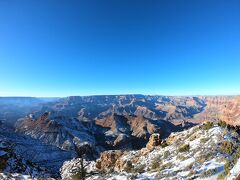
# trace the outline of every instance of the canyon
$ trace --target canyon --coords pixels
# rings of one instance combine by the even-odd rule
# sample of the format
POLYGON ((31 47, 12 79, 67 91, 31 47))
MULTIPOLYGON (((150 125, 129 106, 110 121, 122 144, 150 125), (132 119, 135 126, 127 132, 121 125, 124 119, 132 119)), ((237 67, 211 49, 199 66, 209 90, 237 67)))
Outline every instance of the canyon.
POLYGON ((35 176, 43 177, 43 172, 53 178, 60 177, 60 170, 63 163, 77 157, 78 150, 82 147, 88 147, 84 157, 85 161, 94 162, 105 155, 101 153, 107 153, 111 151, 120 151, 129 152, 134 151, 139 152, 147 146, 149 150, 154 150, 156 145, 163 141, 169 140, 173 133, 180 133, 206 122, 225 122, 229 125, 234 126, 240 125, 240 96, 200 96, 190 97, 158 96, 142 95, 113 95, 91 96, 75 96, 63 98, 10 98, 0 98, 0 133, 1 141, 12 145, 7 149, 11 149, 12 153, 2 156, 6 161, 6 166, 0 170, 7 173, 8 161, 7 155, 10 159, 11 154, 33 164, 31 166, 38 167, 39 171, 34 175, 33 171, 27 172, 11 167, 9 172, 24 173, 32 177, 35 176), (155 141, 153 137, 154 133, 158 137, 155 141))

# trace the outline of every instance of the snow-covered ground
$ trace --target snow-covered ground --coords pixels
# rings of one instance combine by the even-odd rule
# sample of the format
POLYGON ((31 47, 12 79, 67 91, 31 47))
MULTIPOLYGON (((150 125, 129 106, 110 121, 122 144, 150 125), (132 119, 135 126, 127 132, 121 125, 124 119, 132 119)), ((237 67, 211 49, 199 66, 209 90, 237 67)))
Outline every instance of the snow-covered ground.
MULTIPOLYGON (((131 179, 144 180, 146 179, 151 180, 156 180, 161 179, 165 180, 178 179, 189 179, 193 178, 198 179, 205 179, 212 180, 216 179, 220 174, 224 172, 224 166, 229 159, 234 159, 233 154, 228 154, 221 151, 221 145, 227 141, 233 144, 239 144, 239 138, 237 134, 224 128, 215 125, 209 129, 205 129, 200 125, 181 132, 173 133, 166 139, 168 146, 166 147, 155 147, 155 150, 150 151, 145 148, 138 151, 130 151, 126 153, 118 159, 121 163, 126 165, 120 168, 119 169, 119 164, 113 167, 114 171, 110 172, 104 172, 100 175, 94 175, 88 178, 88 180, 103 178, 110 180, 116 179, 117 180, 131 179), (126 166, 129 161, 131 162, 131 167, 126 170, 126 166)), ((240 159, 232 169, 223 179, 226 178, 229 180, 236 178, 240 171, 240 159)), ((73 165, 76 160, 72 160, 64 163, 64 172, 61 173, 63 179, 68 179, 64 177, 71 177, 71 172, 69 175, 69 170, 73 168, 73 165)), ((87 168, 90 172, 92 170, 97 171, 94 167, 94 163, 91 163, 91 167, 87 168)))
POLYGON ((230 171, 230 174, 228 178, 227 179, 227 180, 231 180, 235 179, 239 176, 240 172, 240 158, 235 165, 230 171))
POLYGON ((34 178, 33 178, 29 175, 23 175, 18 173, 14 173, 10 174, 0 173, 0 179, 3 180, 34 180, 34 178))

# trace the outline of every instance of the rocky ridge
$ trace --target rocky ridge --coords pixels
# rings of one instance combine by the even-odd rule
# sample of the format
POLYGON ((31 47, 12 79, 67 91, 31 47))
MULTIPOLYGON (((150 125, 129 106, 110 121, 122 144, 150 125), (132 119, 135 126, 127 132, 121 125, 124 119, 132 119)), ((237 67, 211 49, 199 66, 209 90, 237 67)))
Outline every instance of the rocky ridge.
MULTIPOLYGON (((102 153, 100 158, 95 162, 90 162, 91 166, 87 167, 89 173, 98 171, 98 173, 89 177, 88 180, 100 179, 102 178, 111 180, 114 179, 120 180, 135 179, 167 179, 189 179, 193 178, 202 179, 232 179, 237 177, 236 168, 239 167, 240 147, 240 137, 238 133, 226 127, 222 127, 219 125, 209 124, 207 125, 200 125, 184 131, 183 132, 173 133, 166 139, 167 146, 156 146, 150 149, 146 148, 136 151, 109 151, 102 153)), ((66 179, 72 176, 70 167, 74 167, 80 159, 76 159, 69 162, 65 162, 61 170, 61 175, 62 179, 66 179)))

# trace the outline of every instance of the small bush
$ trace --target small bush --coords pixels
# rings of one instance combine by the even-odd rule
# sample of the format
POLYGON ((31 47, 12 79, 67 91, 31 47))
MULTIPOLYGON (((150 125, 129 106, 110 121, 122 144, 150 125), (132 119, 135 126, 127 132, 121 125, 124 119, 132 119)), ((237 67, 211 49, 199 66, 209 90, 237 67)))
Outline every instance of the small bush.
POLYGON ((222 153, 230 154, 230 155, 234 153, 234 151, 235 147, 233 143, 229 141, 224 141, 221 145, 221 147, 220 148, 222 153))
POLYGON ((178 152, 187 152, 191 149, 190 148, 189 144, 186 144, 182 146, 178 149, 178 152))
POLYGON ((225 121, 219 121, 218 123, 218 127, 219 126, 223 128, 225 128, 227 125, 225 121))
POLYGON ((214 124, 213 122, 206 122, 203 126, 204 131, 205 130, 208 130, 212 128, 214 124))
POLYGON ((169 151, 165 151, 163 157, 165 159, 166 159, 170 156, 170 152, 169 151))
POLYGON ((189 159, 188 158, 182 155, 178 155, 180 156, 177 156, 177 160, 178 159, 182 161, 187 160, 185 159, 189 159))
POLYGON ((193 137, 192 135, 189 139, 190 141, 194 141, 197 137, 195 134, 193 137))
POLYGON ((132 162, 131 161, 127 161, 124 168, 124 171, 128 173, 132 172, 133 168, 132 162))
POLYGON ((145 165, 141 164, 136 166, 135 166, 133 170, 135 173, 143 173, 145 168, 145 165))
POLYGON ((227 174, 232 168, 232 164, 228 159, 224 166, 224 169, 227 174))
POLYGON ((217 178, 217 180, 224 180, 226 176, 224 171, 223 173, 219 174, 217 178))
POLYGON ((159 168, 162 163, 161 160, 161 155, 159 155, 155 157, 154 158, 151 163, 151 169, 155 169, 159 168))
POLYGON ((189 137, 193 136, 193 134, 197 131, 193 131, 189 132, 187 135, 186 133, 185 139, 189 138, 189 137))
POLYGON ((217 169, 210 169, 208 170, 203 172, 200 176, 202 178, 204 178, 212 176, 216 174, 217 173, 217 169))
POLYGON ((161 163, 160 161, 154 160, 151 165, 151 169, 156 169, 160 167, 161 163))
POLYGON ((224 180, 225 178, 228 174, 231 169, 232 169, 233 165, 231 161, 227 160, 227 161, 224 166, 224 172, 222 172, 222 173, 218 175, 217 180, 224 180))
POLYGON ((84 176, 81 172, 77 172, 77 173, 71 176, 71 180, 84 180, 85 178, 85 173, 84 176))
POLYGON ((239 155, 236 153, 235 153, 232 155, 233 159, 233 163, 236 164, 239 158, 239 155))
POLYGON ((197 162, 202 163, 203 163, 213 158, 214 152, 213 152, 209 150, 209 152, 205 154, 205 153, 200 155, 197 159, 197 162))
POLYGON ((201 137, 200 142, 204 144, 211 138, 208 137, 206 138, 202 138, 201 137))
POLYGON ((240 154, 240 147, 238 147, 236 151, 239 156, 240 154))
POLYGON ((169 162, 165 164, 160 167, 160 171, 165 169, 169 169, 172 168, 173 164, 170 162, 169 162))
POLYGON ((161 143, 161 147, 164 148, 168 146, 168 144, 165 140, 161 143))

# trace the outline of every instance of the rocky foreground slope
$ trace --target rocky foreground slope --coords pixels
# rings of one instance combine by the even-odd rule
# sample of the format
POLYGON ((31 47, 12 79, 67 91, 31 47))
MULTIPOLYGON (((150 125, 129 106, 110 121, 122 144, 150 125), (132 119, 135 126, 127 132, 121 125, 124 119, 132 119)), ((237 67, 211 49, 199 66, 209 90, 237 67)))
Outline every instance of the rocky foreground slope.
MULTIPOLYGON (((89 180, 105 179, 114 180, 137 179, 141 180, 146 179, 156 180, 161 179, 222 179, 235 179, 239 173, 240 159, 240 135, 234 130, 229 129, 223 124, 214 124, 208 123, 204 125, 199 125, 183 132, 173 133, 164 141, 157 143, 158 141, 157 134, 154 134, 149 143, 152 145, 137 151, 109 151, 102 153, 100 158, 95 162, 84 162, 89 165, 86 168, 89 180)), ((62 179, 69 179, 78 177, 80 163, 80 159, 75 159, 70 161, 65 162, 61 170, 61 175, 62 179)))

